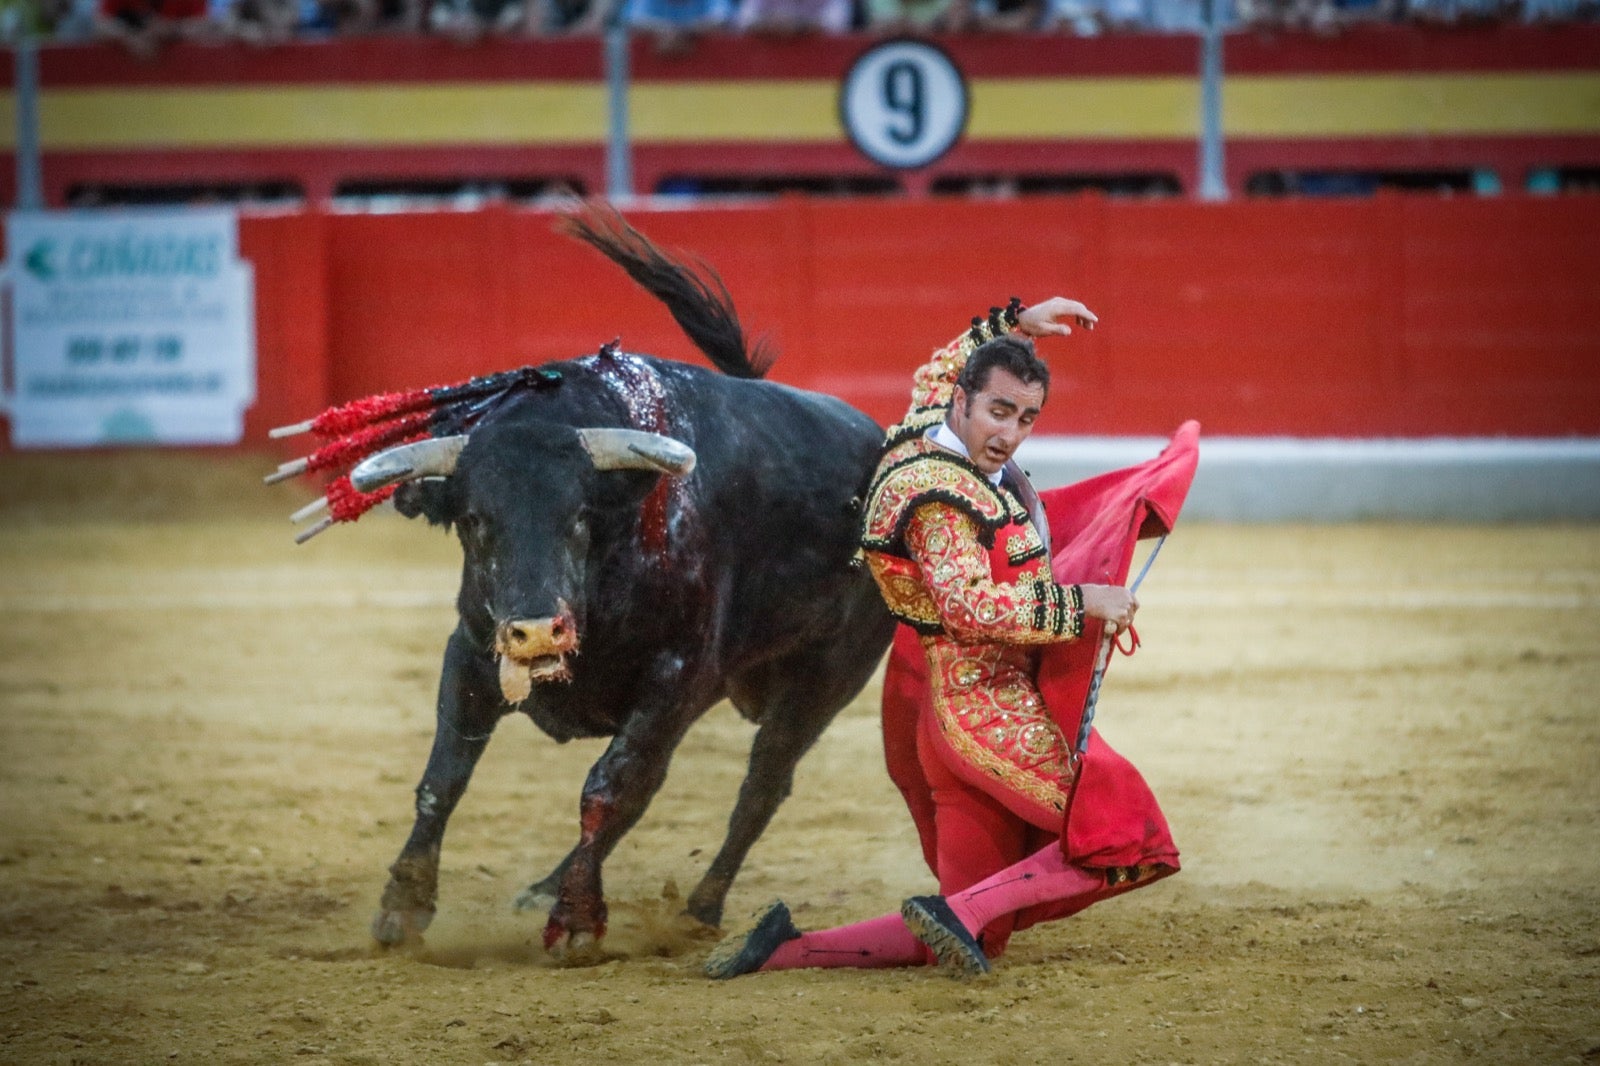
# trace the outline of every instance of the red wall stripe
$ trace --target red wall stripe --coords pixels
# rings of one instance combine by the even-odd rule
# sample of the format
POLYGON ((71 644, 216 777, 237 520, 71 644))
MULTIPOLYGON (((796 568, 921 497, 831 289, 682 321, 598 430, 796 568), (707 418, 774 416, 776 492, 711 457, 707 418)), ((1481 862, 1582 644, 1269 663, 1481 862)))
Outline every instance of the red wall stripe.
POLYGON ((1339 74, 1485 72, 1594 70, 1600 61, 1600 24, 1574 23, 1551 26, 1525 26, 1512 23, 1489 23, 1479 26, 1432 27, 1418 24, 1401 29, 1386 25, 1348 28, 1332 38, 1306 34, 1233 34, 1225 39, 1225 65, 1229 74, 1339 74))
MULTIPOLYGON (((140 60, 115 45, 50 45, 41 50, 41 80, 46 87, 356 84, 449 82, 604 81, 603 47, 597 38, 554 40, 491 38, 466 46, 442 38, 417 35, 297 42, 273 48, 185 43, 169 46, 154 63, 140 60)), ((1232 34, 1225 39, 1225 69, 1234 75, 1594 70, 1600 62, 1600 26, 1580 23, 1548 28, 1503 24, 1477 28, 1377 27, 1351 29, 1338 36, 1232 34)), ((1174 35, 1115 35, 1103 37, 964 35, 929 38, 952 55, 969 78, 1199 76, 1199 43, 1194 37, 1174 35)), ((733 36, 703 38, 689 54, 662 56, 648 37, 633 42, 632 75, 640 81, 836 79, 879 37, 853 36, 785 41, 733 36)), ((11 54, 0 52, 0 71, 8 83, 14 78, 11 54)))

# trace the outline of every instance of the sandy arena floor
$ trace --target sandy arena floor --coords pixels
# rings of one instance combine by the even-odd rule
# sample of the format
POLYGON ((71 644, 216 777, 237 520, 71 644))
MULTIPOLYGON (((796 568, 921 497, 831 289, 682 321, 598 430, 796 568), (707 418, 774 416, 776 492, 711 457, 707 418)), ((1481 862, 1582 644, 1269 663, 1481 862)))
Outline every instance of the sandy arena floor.
MULTIPOLYGON (((306 494, 258 482, 272 458, 136 457, 0 458, 0 1063, 40 1063, 791 1063, 1600 1063, 1600 527, 1180 527, 1144 587, 1140 654, 1112 671, 1099 712, 1103 734, 1138 765, 1161 798, 1185 857, 1180 877, 1017 937, 993 977, 964 984, 931 971, 788 973, 713 984, 699 975, 711 938, 677 920, 677 891, 691 888, 722 835, 751 729, 722 707, 690 734, 654 807, 606 867, 613 922, 606 962, 581 969, 554 964, 537 946, 543 917, 511 913, 511 897, 564 853, 576 834, 576 791, 599 743, 553 744, 522 718, 504 723, 446 837, 439 917, 419 952, 376 951, 365 930, 401 840, 430 739, 438 655, 451 625, 457 549, 445 535, 381 514, 296 549, 283 518, 306 494)), ((908 818, 882 767, 873 687, 848 709, 802 766, 795 793, 754 853, 730 899, 730 924, 778 894, 807 926, 875 915, 930 887, 908 818)))

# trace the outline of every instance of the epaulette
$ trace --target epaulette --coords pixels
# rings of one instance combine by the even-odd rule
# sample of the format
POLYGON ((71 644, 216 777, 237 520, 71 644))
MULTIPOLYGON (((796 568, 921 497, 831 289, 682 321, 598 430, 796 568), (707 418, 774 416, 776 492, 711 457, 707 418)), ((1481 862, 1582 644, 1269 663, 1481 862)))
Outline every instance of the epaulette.
POLYGON ((929 502, 943 502, 965 513, 976 524, 979 542, 987 549, 993 547, 995 534, 1012 521, 1011 511, 1001 493, 970 460, 935 445, 924 438, 916 438, 887 450, 869 487, 863 521, 862 548, 903 557, 907 554, 903 542, 904 529, 917 508, 929 502))

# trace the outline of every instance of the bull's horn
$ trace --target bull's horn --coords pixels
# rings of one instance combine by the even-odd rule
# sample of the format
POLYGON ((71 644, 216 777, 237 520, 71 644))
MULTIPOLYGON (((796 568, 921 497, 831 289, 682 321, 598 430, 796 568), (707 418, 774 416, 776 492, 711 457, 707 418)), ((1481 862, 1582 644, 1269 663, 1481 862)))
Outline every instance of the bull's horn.
POLYGON ((437 438, 432 438, 394 447, 370 456, 355 467, 350 474, 351 486, 362 492, 371 492, 399 482, 425 477, 439 477, 451 474, 467 441, 467 435, 454 435, 437 438))
POLYGON ((578 436, 598 470, 637 469, 666 473, 681 477, 692 471, 696 463, 696 453, 685 444, 673 438, 648 432, 613 428, 587 428, 578 430, 578 436))

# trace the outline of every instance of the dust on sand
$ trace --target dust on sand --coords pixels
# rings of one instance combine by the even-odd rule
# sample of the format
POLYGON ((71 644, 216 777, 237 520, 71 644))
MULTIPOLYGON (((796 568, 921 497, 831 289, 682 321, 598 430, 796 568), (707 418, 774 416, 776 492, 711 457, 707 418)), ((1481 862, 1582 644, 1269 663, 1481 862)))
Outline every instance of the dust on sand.
MULTIPOLYGON (((520 718, 503 723, 445 840, 439 916, 420 951, 376 951, 365 927, 409 824, 412 790, 428 749, 439 654, 450 627, 457 551, 447 536, 380 514, 295 549, 282 517, 302 500, 255 484, 272 459, 117 455, 0 459, 0 982, 0 1060, 10 1063, 842 1063, 881 1058, 915 1063, 1600 1062, 1600 531, 1593 527, 1182 527, 1143 589, 1142 652, 1112 670, 1099 711, 1103 734, 1139 766, 1161 799, 1186 860, 1180 877, 1018 936, 992 977, 963 984, 930 971, 781 973, 713 984, 698 969, 715 937, 678 918, 677 885, 692 886, 721 838, 751 733, 723 707, 690 733, 654 806, 606 867, 613 926, 600 965, 563 968, 539 949, 540 916, 512 914, 509 901, 573 843, 578 787, 599 743, 553 744, 520 718)), ((872 916, 931 886, 901 802, 885 777, 870 688, 803 761, 794 793, 733 887, 728 924, 780 894, 807 927, 872 916)))

